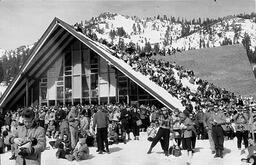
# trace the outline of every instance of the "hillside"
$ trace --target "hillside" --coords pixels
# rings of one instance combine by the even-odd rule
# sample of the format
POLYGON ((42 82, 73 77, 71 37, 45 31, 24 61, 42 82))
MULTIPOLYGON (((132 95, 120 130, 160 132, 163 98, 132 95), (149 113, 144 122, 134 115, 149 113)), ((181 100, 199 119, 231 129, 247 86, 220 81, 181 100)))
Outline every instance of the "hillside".
POLYGON ((192 34, 185 37, 179 39, 174 42, 170 46, 171 50, 172 48, 182 50, 187 50, 205 48, 217 47, 219 46, 237 44, 241 44, 246 32, 250 36, 251 40, 251 49, 255 50, 256 42, 256 33, 255 35, 256 28, 256 24, 253 19, 247 19, 236 17, 229 17, 231 18, 224 19, 206 28, 206 27, 201 28, 200 30, 192 34))
POLYGON ((245 49, 242 45, 228 45, 230 46, 225 46, 213 48, 209 48, 197 50, 192 50, 183 52, 170 56, 157 56, 156 58, 160 59, 164 59, 168 61, 175 61, 179 65, 183 66, 194 71, 196 76, 208 81, 216 85, 226 89, 242 95, 256 95, 256 90, 255 92, 256 87, 255 78, 252 71, 245 49))
POLYGON ((157 51, 159 49, 169 54, 174 54, 178 51, 184 51, 196 49, 216 47, 226 45, 241 44, 246 32, 250 37, 252 50, 256 45, 256 35, 255 33, 256 29, 255 16, 248 17, 236 16, 230 16, 217 19, 211 21, 208 19, 203 22, 194 20, 190 21, 171 18, 158 16, 158 17, 142 19, 135 17, 124 16, 119 14, 109 13, 102 13, 100 16, 93 18, 84 24, 78 24, 85 29, 86 33, 91 33, 95 34, 98 40, 104 40, 115 45, 122 45, 120 44, 128 45, 132 43, 136 46, 137 50, 152 50, 157 51))

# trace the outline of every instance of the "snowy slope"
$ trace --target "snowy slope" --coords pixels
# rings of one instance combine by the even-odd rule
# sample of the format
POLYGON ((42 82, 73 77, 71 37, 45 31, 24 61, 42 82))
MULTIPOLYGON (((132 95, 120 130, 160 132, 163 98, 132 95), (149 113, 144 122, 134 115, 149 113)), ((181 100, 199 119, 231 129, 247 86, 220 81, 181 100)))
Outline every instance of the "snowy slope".
POLYGON ((246 19, 238 17, 227 17, 216 23, 207 27, 197 24, 185 25, 189 26, 190 32, 196 31, 195 32, 185 37, 180 38, 184 29, 182 23, 172 22, 168 19, 161 19, 154 18, 140 19, 136 17, 123 16, 123 15, 107 13, 103 13, 103 14, 88 23, 94 25, 90 27, 99 39, 104 39, 117 45, 119 42, 119 38, 123 38, 126 45, 131 42, 141 49, 145 48, 145 43, 150 42, 152 49, 155 44, 158 44, 160 49, 171 50, 173 49, 180 50, 187 50, 205 48, 215 47, 230 44, 241 44, 245 33, 249 34, 251 38, 251 47, 253 50, 256 45, 256 22, 252 19, 246 19), (126 36, 119 36, 115 33, 115 37, 110 38, 110 32, 114 30, 115 31, 122 26, 125 32, 126 32, 126 36))
POLYGON ((8 86, 0 84, 0 99, 2 95, 7 88, 8 86))
MULTIPOLYGON (((111 42, 110 31, 113 30, 117 31, 118 28, 122 27, 127 35, 123 37, 126 44, 130 43, 130 42, 134 43, 142 48, 144 47, 146 42, 149 42, 152 46, 158 43, 161 49, 163 47, 163 43, 166 37, 167 30, 168 32, 168 36, 172 38, 172 39, 176 39, 180 37, 182 28, 180 23, 174 23, 169 20, 159 19, 140 19, 136 17, 122 16, 124 15, 117 14, 103 13, 98 17, 91 20, 89 24, 91 24, 90 28, 95 32, 98 38, 106 39, 109 42, 111 42)), ((117 34, 113 40, 113 44, 118 44, 119 38, 117 34)), ((193 30, 199 27, 195 25, 191 25, 191 29, 193 30)))
POLYGON ((170 44, 170 48, 173 48, 183 50, 187 50, 204 48, 208 48, 222 46, 225 41, 228 41, 230 45, 231 44, 241 44, 245 34, 246 33, 250 36, 251 40, 251 49, 254 50, 256 45, 256 24, 253 20, 249 19, 240 18, 236 17, 231 17, 233 18, 226 19, 211 26, 210 29, 205 30, 207 29, 202 28, 201 30, 194 33, 186 37, 178 39, 176 42, 175 40, 171 46, 170 44))

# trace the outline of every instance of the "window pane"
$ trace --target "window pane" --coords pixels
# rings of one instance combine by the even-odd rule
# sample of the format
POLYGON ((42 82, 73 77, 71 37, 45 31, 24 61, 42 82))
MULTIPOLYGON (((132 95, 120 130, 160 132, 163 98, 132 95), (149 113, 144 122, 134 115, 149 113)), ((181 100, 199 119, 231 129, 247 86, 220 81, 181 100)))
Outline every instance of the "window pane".
POLYGON ((67 67, 68 66, 72 66, 71 55, 70 49, 68 52, 67 50, 67 53, 65 55, 65 66, 67 67))
POLYGON ((137 84, 135 84, 135 83, 131 81, 131 95, 136 96, 137 94, 137 84))
POLYGON ((124 88, 122 89, 119 90, 119 95, 127 95, 127 88, 124 88))
POLYGON ((47 86, 41 86, 41 100, 42 102, 47 101, 47 86))
POLYGON ((83 50, 82 53, 82 74, 90 74, 90 62, 89 64, 90 60, 89 62, 90 58, 90 55, 89 57, 90 53, 90 51, 88 48, 87 50, 83 50))
POLYGON ((100 104, 102 105, 107 104, 108 100, 108 98, 106 97, 101 97, 100 100, 100 104))
POLYGON ((65 98, 67 99, 71 99, 72 97, 72 83, 70 75, 69 77, 65 77, 65 98))
POLYGON ((97 53, 93 52, 95 51, 90 51, 90 64, 98 64, 98 57, 97 53))
POLYGON ((89 76, 82 76, 82 97, 84 98, 85 97, 89 97, 89 76))
POLYGON ((119 82, 119 88, 126 88, 127 86, 127 82, 119 82))
POLYGON ((83 90, 89 90, 89 76, 83 76, 82 79, 82 86, 83 90))
POLYGON ((82 99, 82 105, 88 105, 89 103, 89 98, 86 98, 82 99))
POLYGON ((98 74, 92 74, 91 77, 91 90, 94 90, 98 88, 98 74))
POLYGON ((91 90, 91 97, 93 98, 97 98, 98 96, 98 90, 91 90))
POLYGON ((76 51, 73 51, 73 73, 74 75, 81 74, 81 54, 80 50, 76 51))
POLYGON ((121 81, 119 82, 123 81, 127 81, 127 77, 125 77, 121 76, 123 77, 118 77, 118 81, 121 81))
POLYGON ((74 76, 73 79, 73 85, 74 83, 73 88, 73 98, 81 98, 81 92, 82 94, 81 89, 81 76, 74 76))
POLYGON ((63 98, 63 86, 59 86, 61 87, 57 87, 57 98, 58 100, 62 100, 63 98))

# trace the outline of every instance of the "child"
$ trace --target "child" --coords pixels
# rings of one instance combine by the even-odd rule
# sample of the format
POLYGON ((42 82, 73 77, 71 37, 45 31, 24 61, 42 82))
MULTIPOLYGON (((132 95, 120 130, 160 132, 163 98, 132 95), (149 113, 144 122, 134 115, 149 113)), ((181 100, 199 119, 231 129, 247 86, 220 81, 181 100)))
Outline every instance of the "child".
POLYGON ((86 143, 86 138, 85 138, 81 136, 80 135, 79 140, 73 152, 73 154, 66 155, 66 158, 70 161, 76 160, 77 161, 85 160, 89 158, 89 149, 86 143))
POLYGON ((254 153, 256 150, 256 145, 254 143, 253 139, 251 138, 248 139, 249 146, 245 149, 241 151, 241 155, 245 153, 247 154, 246 158, 242 158, 241 161, 244 161, 248 163, 252 163, 252 165, 256 165, 256 155, 254 153))
POLYGON ((56 155, 56 156, 59 160, 59 158, 66 159, 65 156, 71 153, 71 144, 69 140, 67 135, 65 134, 64 133, 63 138, 62 140, 60 135, 60 137, 55 143, 54 147, 59 149, 57 150, 56 155))
POLYGON ((108 131, 109 133, 108 132, 109 142, 110 144, 117 143, 118 143, 118 139, 117 128, 116 122, 112 121, 111 121, 109 125, 108 131))
POLYGON ((49 138, 53 137, 53 139, 56 131, 56 130, 54 122, 54 120, 50 120, 47 130, 46 134, 48 137, 49 138))

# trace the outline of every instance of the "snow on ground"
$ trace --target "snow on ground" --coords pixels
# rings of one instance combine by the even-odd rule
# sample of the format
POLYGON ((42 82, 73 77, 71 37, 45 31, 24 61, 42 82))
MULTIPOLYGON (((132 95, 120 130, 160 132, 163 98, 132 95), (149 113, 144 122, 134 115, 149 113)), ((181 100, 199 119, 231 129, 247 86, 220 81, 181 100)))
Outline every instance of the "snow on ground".
POLYGON ((0 98, 8 86, 3 85, 5 86, 0 85, 0 98))
MULTIPOLYGON (((52 149, 44 151, 42 155, 42 165, 78 165, 82 164, 93 165, 98 165, 102 164, 107 165, 165 165, 169 164, 176 165, 186 165, 186 151, 182 151, 182 156, 178 157, 171 156, 165 157, 159 143, 154 147, 152 154, 146 154, 147 151, 150 145, 150 142, 146 140, 146 133, 142 132, 140 136, 140 141, 131 140, 126 144, 121 143, 119 144, 110 145, 110 154, 99 155, 96 151, 96 147, 90 147, 90 154, 91 152, 90 159, 79 162, 70 162, 66 160, 62 159, 56 159, 55 154, 57 149, 52 149)), ((240 159, 241 159, 240 152, 236 147, 236 140, 226 140, 224 143, 225 148, 224 153, 225 154, 223 159, 218 158, 214 158, 209 148, 209 140, 198 140, 196 144, 196 152, 192 159, 192 165, 245 165, 248 163, 241 162, 240 159)), ((1 155, 1 163, 7 165, 14 165, 15 161, 7 159, 11 156, 11 152, 6 153, 1 155)))

